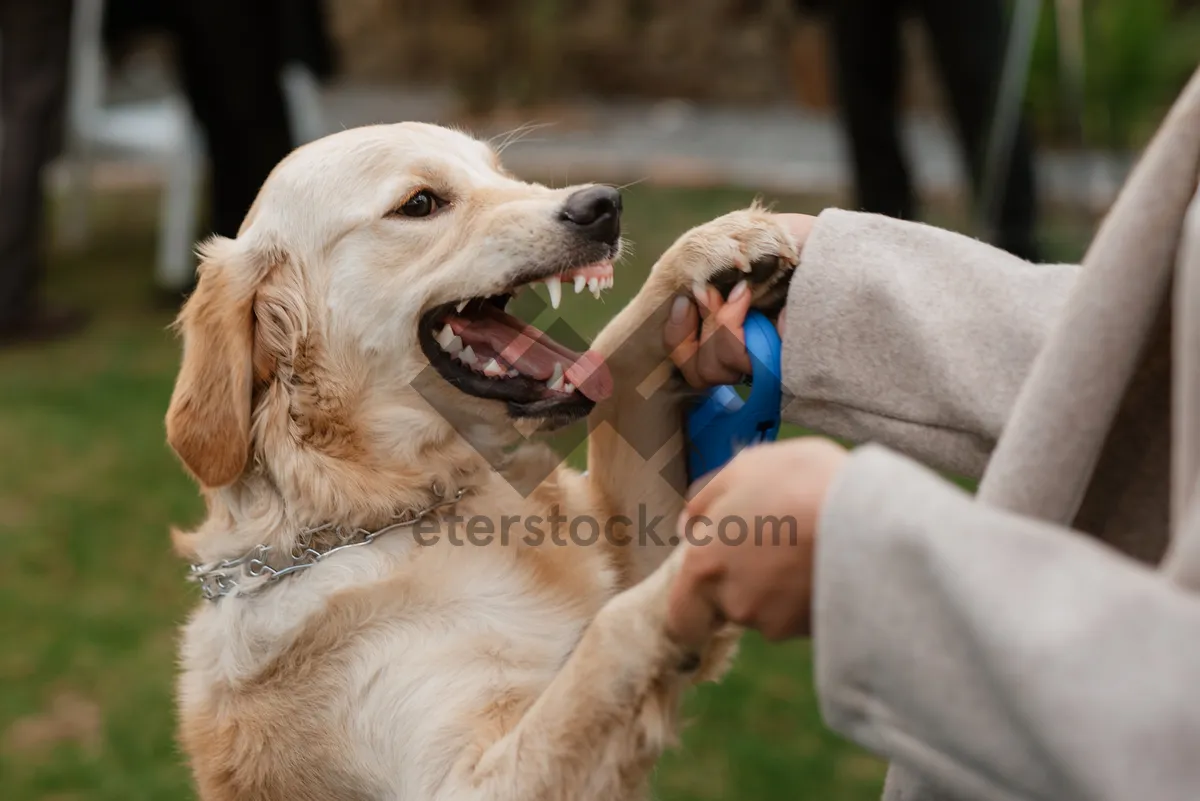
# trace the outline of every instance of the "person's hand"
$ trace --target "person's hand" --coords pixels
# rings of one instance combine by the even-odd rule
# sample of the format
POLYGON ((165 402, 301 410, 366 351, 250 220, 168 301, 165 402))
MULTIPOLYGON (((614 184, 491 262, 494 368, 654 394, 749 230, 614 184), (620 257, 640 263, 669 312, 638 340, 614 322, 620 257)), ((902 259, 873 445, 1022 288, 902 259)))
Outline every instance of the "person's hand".
MULTIPOLYGON (((751 303, 751 293, 743 281, 735 287, 726 301, 715 288, 708 286, 693 299, 681 295, 674 299, 664 331, 664 341, 672 360, 689 384, 697 388, 736 383, 752 371, 751 361, 745 347, 744 322, 751 303)), ((793 236, 798 251, 802 251, 805 242, 816 220, 814 216, 799 214, 777 214, 793 236)), ((782 336, 786 313, 784 309, 776 323, 782 336)))
POLYGON ((668 627, 678 642, 701 642, 724 621, 760 630, 769 640, 809 635, 810 628, 813 558, 817 523, 829 488, 848 455, 839 445, 821 438, 805 438, 755 447, 743 451, 698 490, 679 517, 679 537, 690 545, 672 590, 668 614, 668 627))

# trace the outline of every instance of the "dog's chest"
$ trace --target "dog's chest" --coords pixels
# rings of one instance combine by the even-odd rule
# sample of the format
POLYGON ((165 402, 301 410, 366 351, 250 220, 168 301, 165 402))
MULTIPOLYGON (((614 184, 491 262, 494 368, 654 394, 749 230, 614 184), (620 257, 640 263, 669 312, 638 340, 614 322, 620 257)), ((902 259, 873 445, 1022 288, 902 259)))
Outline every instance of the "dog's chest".
POLYGON ((546 584, 545 576, 530 564, 458 557, 453 578, 447 578, 441 593, 422 614, 399 624, 380 640, 377 653, 364 663, 359 678, 349 683, 361 687, 364 713, 356 723, 365 750, 378 758, 380 767, 391 766, 391 789, 398 798, 425 798, 427 790, 458 766, 477 758, 486 744, 498 741, 518 720, 561 670, 608 592, 598 580, 595 587, 576 586, 573 593, 546 584))
POLYGON ((242 684, 285 652, 308 647, 304 644, 316 636, 338 651, 361 638, 401 641, 414 648, 457 649, 477 642, 494 651, 496 642, 559 644, 569 651, 584 626, 616 591, 616 576, 607 560, 583 549, 485 548, 444 543, 420 549, 398 539, 340 555, 307 574, 288 579, 248 597, 234 596, 200 608, 184 632, 184 670, 204 673, 212 683, 242 684))
POLYGON ((184 716, 203 715, 216 704, 235 717, 243 703, 258 716, 265 704, 314 718, 290 725, 297 730, 328 732, 329 742, 313 742, 311 735, 296 746, 364 766, 374 766, 394 797, 422 797, 421 787, 452 769, 454 760, 508 729, 561 669, 588 623, 615 590, 612 572, 592 554, 546 554, 446 545, 411 553, 395 548, 350 553, 303 580, 275 587, 257 599, 229 598, 200 612, 185 631, 181 703, 184 716), (276 703, 266 697, 277 692, 286 694, 276 703))

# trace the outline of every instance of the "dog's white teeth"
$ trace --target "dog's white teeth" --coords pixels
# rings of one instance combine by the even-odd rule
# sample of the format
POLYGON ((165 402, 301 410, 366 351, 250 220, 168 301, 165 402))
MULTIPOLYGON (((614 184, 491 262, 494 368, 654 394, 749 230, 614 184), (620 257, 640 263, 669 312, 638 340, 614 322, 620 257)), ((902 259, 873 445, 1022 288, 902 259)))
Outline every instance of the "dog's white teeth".
POLYGON ((612 289, 614 282, 613 276, 608 276, 603 279, 601 284, 602 288, 607 289, 612 289))
POLYGON ((562 293, 561 280, 557 275, 543 280, 547 287, 550 299, 551 305, 553 309, 558 309, 561 303, 562 293))
POLYGON ((593 277, 588 280, 588 288, 595 298, 599 298, 600 287, 598 278, 593 277))
POLYGON ((575 294, 579 294, 587 284, 587 278, 582 275, 576 275, 574 278, 574 288, 575 294))
POLYGON ((505 374, 506 370, 498 364, 495 358, 491 358, 484 366, 483 371, 485 375, 491 377, 497 377, 505 374))
POLYGON ((566 382, 563 386, 562 391, 568 394, 575 392, 575 387, 570 382, 566 382))
POLYGON ((561 391, 564 383, 564 372, 561 363, 556 362, 551 377, 546 383, 549 390, 556 391, 561 391))
POLYGON ((456 306, 456 312, 461 313, 471 300, 467 299, 469 300, 464 300, 459 302, 456 306))
POLYGON ((473 350, 470 346, 467 346, 459 353, 457 358, 463 363, 474 368, 477 364, 478 360, 473 350))
POLYGON ((520 374, 517 370, 513 369, 509 369, 506 375, 509 378, 516 378, 520 376, 520 374))
POLYGON ((442 330, 435 335, 435 339, 442 350, 454 356, 458 356, 464 349, 462 340, 459 336, 455 335, 450 325, 446 324, 442 330))

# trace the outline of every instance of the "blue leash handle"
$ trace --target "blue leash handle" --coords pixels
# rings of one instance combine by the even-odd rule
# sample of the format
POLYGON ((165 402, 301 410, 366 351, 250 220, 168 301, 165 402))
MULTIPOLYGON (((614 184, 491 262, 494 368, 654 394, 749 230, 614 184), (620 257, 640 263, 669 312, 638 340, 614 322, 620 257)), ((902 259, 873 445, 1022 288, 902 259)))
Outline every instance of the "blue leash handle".
POLYGON ((745 341, 752 365, 751 391, 744 401, 732 386, 720 386, 710 389, 687 414, 686 425, 689 481, 693 481, 725 465, 743 448, 755 444, 774 441, 778 437, 781 421, 782 386, 781 375, 781 340, 775 327, 761 312, 750 310, 744 324, 745 341))

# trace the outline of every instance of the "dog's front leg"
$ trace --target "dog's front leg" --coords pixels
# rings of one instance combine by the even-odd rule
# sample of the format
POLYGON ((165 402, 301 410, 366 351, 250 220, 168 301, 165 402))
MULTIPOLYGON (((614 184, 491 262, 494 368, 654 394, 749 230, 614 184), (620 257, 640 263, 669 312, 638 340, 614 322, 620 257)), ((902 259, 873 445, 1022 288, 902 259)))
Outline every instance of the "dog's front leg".
POLYGON ((668 592, 682 556, 682 548, 645 581, 613 598, 597 615, 559 673, 512 729, 460 770, 447 787, 444 799, 479 801, 617 801, 642 797, 653 763, 674 737, 680 693, 698 677, 722 669, 732 638, 724 632, 694 650, 672 640, 665 627, 668 592))
POLYGON ((675 522, 683 504, 687 481, 683 434, 684 404, 693 397, 671 365, 662 335, 672 302, 678 294, 691 295, 694 287, 717 281, 728 283, 745 278, 751 286, 756 307, 781 302, 789 274, 799 258, 791 237, 774 216, 759 208, 732 212, 685 233, 660 257, 641 291, 603 331, 592 346, 604 356, 614 380, 614 394, 597 406, 589 419, 589 480, 610 509, 630 522, 626 529, 632 548, 633 581, 645 576, 670 553, 675 522))

